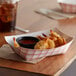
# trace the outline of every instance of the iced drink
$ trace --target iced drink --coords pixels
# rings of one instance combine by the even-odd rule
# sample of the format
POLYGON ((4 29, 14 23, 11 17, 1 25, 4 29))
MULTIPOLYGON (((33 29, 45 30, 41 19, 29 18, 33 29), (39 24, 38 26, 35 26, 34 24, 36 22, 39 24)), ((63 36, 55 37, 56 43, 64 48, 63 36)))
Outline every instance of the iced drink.
POLYGON ((17 8, 18 2, 14 3, 4 2, 0 4, 0 32, 10 32, 14 30, 15 30, 16 22, 16 18, 17 8))

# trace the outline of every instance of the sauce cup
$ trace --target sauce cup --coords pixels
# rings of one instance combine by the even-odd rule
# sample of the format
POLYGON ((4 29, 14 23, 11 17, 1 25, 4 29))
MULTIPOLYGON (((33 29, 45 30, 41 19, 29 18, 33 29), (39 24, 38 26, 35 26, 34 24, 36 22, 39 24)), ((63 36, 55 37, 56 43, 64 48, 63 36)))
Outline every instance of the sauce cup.
POLYGON ((26 36, 22 37, 18 37, 16 40, 18 44, 22 47, 27 48, 34 49, 35 44, 39 41, 39 39, 35 37, 29 36, 26 36))

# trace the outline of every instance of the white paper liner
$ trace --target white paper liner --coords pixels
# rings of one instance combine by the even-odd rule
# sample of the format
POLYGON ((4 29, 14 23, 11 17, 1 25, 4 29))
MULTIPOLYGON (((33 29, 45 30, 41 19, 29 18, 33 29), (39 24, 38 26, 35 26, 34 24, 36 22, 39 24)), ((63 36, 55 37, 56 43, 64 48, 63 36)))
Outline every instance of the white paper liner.
POLYGON ((67 40, 67 44, 64 45, 56 48, 50 49, 41 50, 37 49, 29 49, 21 47, 17 48, 16 49, 13 45, 13 37, 18 38, 16 37, 27 36, 35 36, 42 35, 42 33, 47 34, 45 35, 49 35, 50 31, 51 30, 48 30, 37 32, 27 34, 19 35, 10 36, 6 36, 5 39, 10 46, 11 44, 11 48, 12 47, 14 52, 15 52, 19 55, 25 59, 27 60, 25 61, 29 60, 29 61, 34 59, 38 59, 38 58, 50 56, 59 54, 63 54, 66 53, 66 52, 70 46, 73 40, 73 38, 66 35, 58 30, 59 29, 53 28, 55 29, 51 29, 53 30, 60 34, 62 36, 67 40))

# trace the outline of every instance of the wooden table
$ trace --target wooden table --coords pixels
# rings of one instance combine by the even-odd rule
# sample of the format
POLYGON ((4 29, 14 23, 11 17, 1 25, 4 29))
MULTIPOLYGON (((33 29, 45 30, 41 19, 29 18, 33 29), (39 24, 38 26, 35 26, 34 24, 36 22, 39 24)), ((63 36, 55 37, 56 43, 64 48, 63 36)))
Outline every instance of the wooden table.
MULTIPOLYGON (((69 49, 65 55, 60 55, 49 57, 48 57, 44 59, 40 62, 34 65, 35 64, 31 64, 19 62, 8 60, 0 58, 0 66, 2 67, 6 67, 14 69, 21 70, 34 73, 38 73, 46 75, 54 76, 58 76, 59 75, 74 61, 76 57, 76 38, 75 40, 76 32, 76 18, 71 19, 55 20, 50 19, 44 16, 38 14, 33 11, 40 8, 52 8, 52 9, 56 7, 59 7, 56 1, 57 0, 27 0, 29 1, 25 0, 23 0, 18 4, 20 4, 19 6, 17 20, 17 26, 19 26, 25 29, 29 29, 31 33, 32 32, 42 30, 48 29, 49 28, 56 27, 65 33, 69 35, 74 37, 74 41, 69 49)), ((3 37, 6 35, 21 34, 23 33, 19 31, 15 31, 11 33, 0 33, 0 45, 4 44, 5 43, 6 43, 3 37)))

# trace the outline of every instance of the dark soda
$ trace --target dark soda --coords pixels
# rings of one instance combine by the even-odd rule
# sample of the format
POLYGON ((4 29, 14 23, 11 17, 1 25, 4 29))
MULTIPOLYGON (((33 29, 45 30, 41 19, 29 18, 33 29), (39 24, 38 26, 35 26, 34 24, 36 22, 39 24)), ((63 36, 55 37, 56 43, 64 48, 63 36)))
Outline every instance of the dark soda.
POLYGON ((17 3, 15 4, 4 2, 6 3, 0 4, 0 32, 10 32, 14 30, 15 30, 16 20, 16 16, 17 10, 16 12, 17 8, 17 3))

